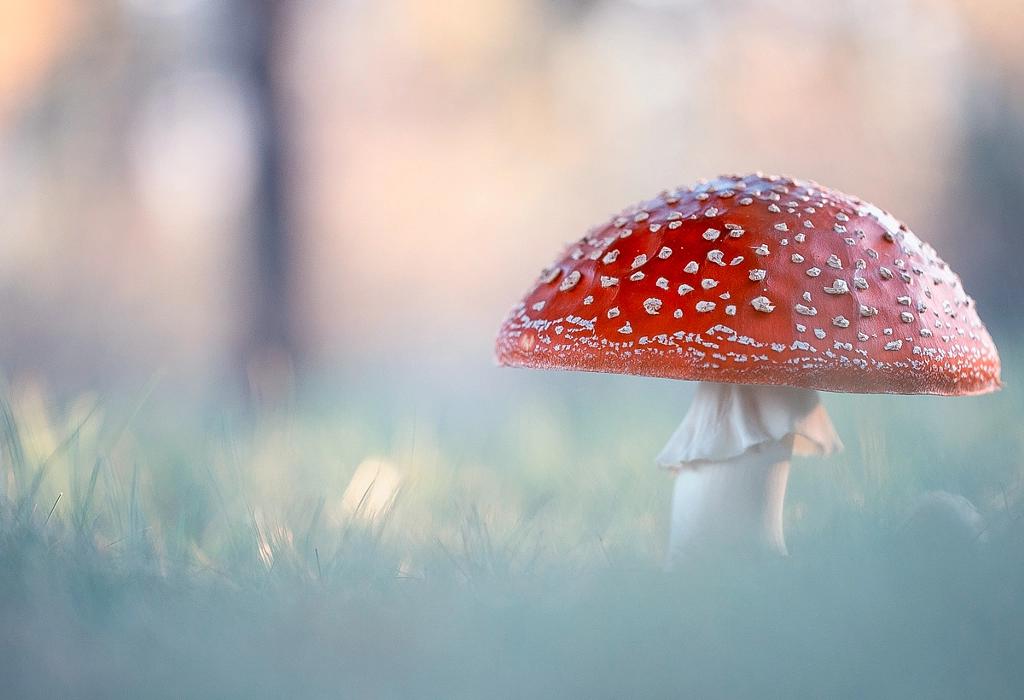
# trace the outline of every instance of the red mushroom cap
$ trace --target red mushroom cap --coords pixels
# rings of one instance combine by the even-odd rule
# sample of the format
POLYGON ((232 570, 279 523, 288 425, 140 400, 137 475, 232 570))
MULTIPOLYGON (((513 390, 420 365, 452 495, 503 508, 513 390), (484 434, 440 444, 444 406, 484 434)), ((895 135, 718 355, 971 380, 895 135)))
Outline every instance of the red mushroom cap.
POLYGON ((857 198, 812 182, 758 175, 725 177, 663 194, 627 210, 566 249, 508 316, 498 332, 495 357, 500 365, 632 374, 702 381, 782 385, 837 392, 964 395, 988 393, 999 388, 1000 360, 995 346, 960 281, 935 251, 889 214, 857 198))

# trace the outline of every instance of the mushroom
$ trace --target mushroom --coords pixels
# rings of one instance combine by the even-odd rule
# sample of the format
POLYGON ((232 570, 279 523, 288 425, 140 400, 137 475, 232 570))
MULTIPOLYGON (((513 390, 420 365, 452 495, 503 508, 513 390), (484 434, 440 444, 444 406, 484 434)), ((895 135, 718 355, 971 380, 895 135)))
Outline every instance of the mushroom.
POLYGON ((729 176, 672 191, 629 208, 566 249, 509 314, 497 334, 495 360, 505 366, 621 373, 700 381, 690 411, 655 461, 676 474, 668 558, 722 538, 753 543, 784 554, 783 505, 791 455, 828 455, 843 449, 816 392, 976 395, 996 391, 1001 383, 999 354, 960 281, 934 250, 888 213, 847 194, 806 181, 760 175, 729 176))

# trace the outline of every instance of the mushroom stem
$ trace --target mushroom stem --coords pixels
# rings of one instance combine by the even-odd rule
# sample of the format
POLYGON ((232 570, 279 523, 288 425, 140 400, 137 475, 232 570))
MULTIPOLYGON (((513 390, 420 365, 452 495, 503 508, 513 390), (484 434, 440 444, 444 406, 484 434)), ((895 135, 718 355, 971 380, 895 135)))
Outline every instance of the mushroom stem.
POLYGON ((700 383, 689 412, 657 459, 659 466, 676 471, 668 559, 669 567, 680 555, 698 548, 726 543, 787 554, 783 526, 783 507, 791 455, 828 455, 843 449, 816 391, 789 387, 700 383))
POLYGON ((671 516, 670 559, 704 541, 751 546, 787 554, 783 528, 783 508, 792 452, 793 441, 790 437, 784 440, 767 443, 735 459, 722 462, 708 462, 697 467, 680 469, 676 475, 671 516))

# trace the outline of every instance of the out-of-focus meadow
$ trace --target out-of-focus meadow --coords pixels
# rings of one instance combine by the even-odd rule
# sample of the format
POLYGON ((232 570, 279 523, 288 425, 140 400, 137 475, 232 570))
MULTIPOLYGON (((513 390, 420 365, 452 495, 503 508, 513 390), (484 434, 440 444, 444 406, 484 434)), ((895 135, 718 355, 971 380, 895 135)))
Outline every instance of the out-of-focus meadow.
POLYGON ((1016 697, 1024 680, 1024 348, 1019 328, 1024 276, 1024 9, 1009 0, 377 0, 0 0, 0 686, 8 697, 1016 697), (848 450, 835 459, 796 460, 785 504, 789 559, 701 559, 671 575, 662 572, 672 480, 651 462, 686 411, 692 384, 631 377, 501 370, 491 365, 491 339, 503 316, 561 245, 627 204, 697 177, 761 169, 815 179, 871 200, 901 217, 961 274, 1004 355, 1004 391, 989 397, 957 398, 826 395, 825 403, 848 450), (939 490, 970 500, 983 522, 978 533, 921 506, 921 495, 939 490))

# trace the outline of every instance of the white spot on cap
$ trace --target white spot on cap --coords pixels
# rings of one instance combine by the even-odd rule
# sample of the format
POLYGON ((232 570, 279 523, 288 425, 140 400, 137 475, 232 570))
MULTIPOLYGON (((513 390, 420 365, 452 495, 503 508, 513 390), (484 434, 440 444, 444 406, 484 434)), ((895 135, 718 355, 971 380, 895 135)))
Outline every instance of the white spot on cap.
POLYGON ((705 240, 712 241, 716 240, 720 237, 721 231, 713 228, 708 228, 702 235, 705 240))
MULTIPOLYGON (((810 229, 814 227, 812 222, 808 219, 809 220, 804 220, 803 225, 806 228, 810 229)), ((814 213, 812 208, 810 213, 814 213)))
POLYGON ((897 296, 897 302, 901 305, 910 306, 911 302, 912 302, 911 297, 907 296, 897 296))
POLYGON ((783 221, 782 223, 778 223, 774 225, 774 229, 781 232, 784 232, 789 230, 787 225, 783 221))
POLYGON ((752 269, 749 274, 749 279, 752 281, 763 281, 766 277, 766 270, 760 269, 752 269))
POLYGON ((854 277, 853 280, 855 288, 861 291, 866 291, 869 287, 868 281, 862 277, 854 277))
POLYGON ((794 253, 791 257, 792 262, 796 263, 800 263, 804 262, 805 258, 802 255, 794 253))
POLYGON ((827 261, 828 266, 833 267, 831 268, 842 270, 842 263, 840 259, 836 254, 832 254, 827 261))
POLYGON ((850 321, 845 318, 845 317, 841 315, 832 319, 832 324, 840 328, 848 328, 850 325, 850 321))
POLYGON ((751 304, 755 310, 760 311, 765 313, 769 313, 774 310, 775 307, 767 297, 763 296, 760 296, 752 300, 751 304))
POLYGON ((849 288, 845 280, 840 279, 836 279, 833 283, 832 287, 825 287, 824 291, 829 294, 836 295, 841 295, 849 293, 849 288))
POLYGON ((656 280, 656 286, 662 289, 669 290, 669 282, 667 278, 661 277, 656 280))
POLYGON ((645 275, 642 271, 638 271, 629 276, 630 281, 639 281, 644 279, 645 275))
POLYGON ((781 213, 781 209, 774 203, 769 205, 768 210, 769 212, 776 213, 781 213))
POLYGON ((812 267, 805 272, 810 277, 814 278, 820 276, 821 272, 820 268, 816 267, 812 267))
POLYGON ((798 233, 794 236, 794 240, 798 243, 802 243, 806 241, 806 236, 802 233, 798 233))
POLYGON ((628 321, 626 324, 618 329, 618 332, 624 334, 628 334, 632 333, 632 329, 630 324, 628 321))
POLYGON ((864 305, 860 305, 860 316, 864 318, 869 318, 874 316, 878 314, 878 309, 875 307, 871 307, 864 305))
POLYGON ((678 288, 678 295, 682 296, 694 291, 694 287, 687 284, 681 284, 678 288))
POLYGON ((612 286, 617 285, 620 279, 616 277, 605 276, 601 276, 600 281, 601 287, 606 288, 612 286))
POLYGON ((544 307, 546 303, 545 301, 541 301, 532 305, 532 309, 535 311, 541 311, 544 307))
POLYGON ((903 341, 899 339, 888 342, 883 348, 887 351, 897 351, 902 349, 903 345, 903 341))
POLYGON ((640 212, 634 216, 633 221, 637 223, 643 222, 649 218, 649 214, 646 212, 640 212))
POLYGON ((666 259, 672 255, 672 249, 666 246, 661 248, 657 256, 661 259, 666 259))
POLYGON ((613 250, 606 254, 602 260, 603 263, 608 264, 615 262, 621 252, 617 249, 613 250))
POLYGON ((705 301, 701 301, 696 304, 696 309, 698 312, 705 313, 712 311, 717 305, 713 302, 705 301))
POLYGON ((901 312, 901 320, 905 323, 912 323, 914 320, 914 315, 909 312, 901 312))
POLYGON ((635 269, 641 266, 647 262, 647 257, 644 253, 636 256, 631 266, 631 269, 635 269))
POLYGON ((657 315, 662 305, 662 302, 659 298, 647 298, 643 303, 643 307, 648 314, 657 315))
POLYGON ((797 304, 795 307, 795 311, 799 314, 807 316, 815 316, 817 313, 817 309, 813 307, 809 307, 802 304, 797 304))
POLYGON ((683 311, 680 309, 676 309, 673 314, 674 318, 678 319, 683 317, 683 311))
POLYGON ((879 276, 884 280, 891 280, 894 275, 892 271, 888 268, 884 266, 879 268, 879 276))
POLYGON ((754 249, 755 254, 761 256, 768 256, 770 253, 768 246, 766 244, 762 244, 754 249))
POLYGON ((686 265, 684 269, 685 272, 692 274, 696 273, 699 268, 698 262, 692 261, 686 265))
POLYGON ((920 331, 920 335, 923 337, 932 337, 933 335, 932 331, 926 328, 922 328, 920 331))
POLYGON ((805 325, 797 323, 796 326, 797 331, 801 333, 805 332, 807 329, 805 325))
POLYGON ((731 316, 735 316, 737 312, 737 307, 734 305, 727 305, 725 308, 725 314, 731 316))
POLYGON ((583 303, 585 305, 590 305, 593 303, 594 299, 593 295, 588 295, 588 296, 584 298, 583 303))
POLYGON ((718 208, 713 207, 709 207, 705 212, 705 217, 712 218, 716 216, 719 212, 718 208))
POLYGON ((620 310, 616 307, 611 307, 607 312, 607 318, 612 319, 618 317, 620 314, 620 310))
POLYGON ((716 264, 721 266, 725 266, 723 259, 723 252, 719 250, 713 250, 708 252, 707 257, 708 261, 716 264))
POLYGON ((581 273, 577 270, 573 270, 562 282, 559 287, 560 291, 568 291, 576 287, 581 278, 581 273))
POLYGON ((718 285, 718 282, 716 280, 708 278, 709 279, 703 279, 701 283, 702 288, 706 290, 710 290, 718 285))
POLYGON ((826 335, 825 331, 822 329, 815 329, 814 332, 815 337, 819 339, 823 339, 827 336, 826 335))
POLYGON ((741 264, 743 262, 744 258, 743 256, 737 256, 730 261, 730 265, 733 266, 741 264))
POLYGON ((754 200, 749 197, 745 197, 739 200, 738 199, 739 204, 743 206, 748 206, 752 204, 754 200))
POLYGON ((870 337, 866 334, 862 332, 858 332, 857 336, 859 341, 864 342, 868 341, 870 337))
POLYGON ((541 273, 539 280, 540 282, 545 284, 553 282, 561 273, 561 269, 557 267, 552 267, 548 268, 545 268, 541 273))

